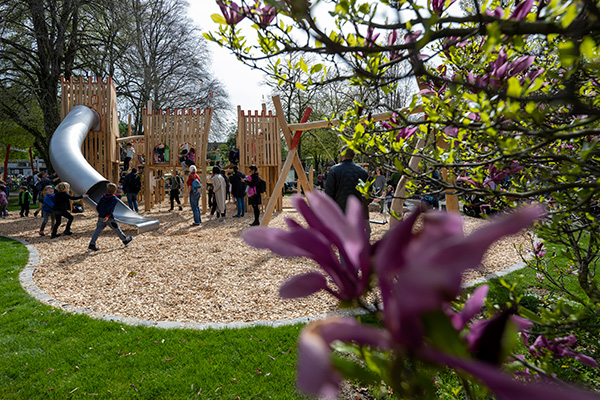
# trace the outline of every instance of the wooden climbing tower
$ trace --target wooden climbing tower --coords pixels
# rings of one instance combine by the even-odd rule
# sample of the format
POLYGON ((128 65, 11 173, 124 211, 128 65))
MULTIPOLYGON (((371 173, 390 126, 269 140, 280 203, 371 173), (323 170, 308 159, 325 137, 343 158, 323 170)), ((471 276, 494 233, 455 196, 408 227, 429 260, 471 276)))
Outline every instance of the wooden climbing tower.
MULTIPOLYGON (((208 139, 213 112, 213 108, 199 109, 163 109, 155 110, 150 105, 143 110, 144 150, 145 159, 144 176, 144 190, 145 210, 150 210, 154 204, 164 199, 164 177, 167 172, 173 173, 177 170, 183 170, 179 160, 182 150, 194 149, 197 170, 202 179, 202 184, 206 186, 207 153, 208 139)), ((207 212, 207 197, 206 190, 202 192, 202 206, 203 212, 207 212)), ((184 194, 188 192, 184 184, 184 194)), ((188 198, 184 195, 184 201, 188 198)))
POLYGON ((281 190, 273 193, 282 169, 281 148, 281 127, 278 117, 270 111, 266 111, 264 104, 262 111, 244 112, 238 105, 238 124, 237 147, 240 152, 240 161, 239 168, 242 173, 249 174, 249 165, 257 165, 259 175, 267 184, 266 199, 263 199, 263 203, 267 203, 273 198, 275 203, 274 207, 280 212, 282 209, 282 195, 281 190))
POLYGON ((119 127, 116 90, 111 78, 75 77, 65 78, 61 76, 61 119, 65 118, 72 108, 78 105, 82 105, 92 108, 99 114, 101 123, 101 130, 89 132, 82 146, 82 152, 89 164, 107 179, 113 182, 117 182, 119 178, 119 170, 120 154, 116 140, 119 136, 119 127))

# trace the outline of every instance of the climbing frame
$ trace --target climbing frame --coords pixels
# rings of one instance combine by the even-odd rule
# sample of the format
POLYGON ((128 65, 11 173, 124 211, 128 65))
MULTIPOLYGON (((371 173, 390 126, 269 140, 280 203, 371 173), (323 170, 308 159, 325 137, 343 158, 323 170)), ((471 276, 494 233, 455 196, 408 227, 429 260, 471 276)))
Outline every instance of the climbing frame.
POLYGON ((281 128, 279 118, 263 106, 262 111, 244 112, 238 105, 238 125, 237 144, 240 154, 240 161, 239 168, 242 173, 248 174, 250 165, 256 165, 260 176, 267 184, 267 196, 264 200, 269 202, 273 196, 274 206, 278 211, 282 211, 282 197, 281 190, 274 193, 275 186, 280 176, 282 166, 281 151, 281 128))
MULTIPOLYGON (((172 173, 178 169, 182 169, 179 159, 179 154, 182 146, 195 149, 195 162, 198 173, 201 177, 203 185, 206 185, 207 152, 209 132, 213 113, 213 108, 199 109, 152 109, 150 102, 148 107, 144 108, 142 118, 144 134, 144 152, 146 159, 144 171, 145 208, 148 212, 156 202, 160 202, 164 197, 164 177, 167 172, 172 173)), ((206 191, 202 192, 202 206, 203 212, 207 212, 207 198, 206 191)), ((187 187, 184 187, 184 193, 187 193, 187 187)))

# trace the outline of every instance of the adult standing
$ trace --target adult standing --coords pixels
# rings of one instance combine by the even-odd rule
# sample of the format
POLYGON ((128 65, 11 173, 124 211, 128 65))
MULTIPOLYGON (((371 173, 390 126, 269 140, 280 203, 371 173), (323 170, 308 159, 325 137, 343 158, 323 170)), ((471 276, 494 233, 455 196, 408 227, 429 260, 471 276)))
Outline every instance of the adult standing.
POLYGON ((213 170, 213 190, 215 195, 215 199, 217 206, 217 218, 221 218, 219 222, 223 223, 225 222, 226 204, 226 195, 227 185, 224 178, 220 172, 220 168, 218 166, 214 166, 212 172, 213 170))
MULTIPOLYGON (((368 219, 368 211, 365 206, 365 202, 361 194, 356 187, 361 179, 365 183, 369 177, 368 172, 363 168, 355 164, 353 160, 355 154, 354 151, 346 146, 341 149, 341 162, 330 169, 325 185, 325 193, 335 200, 345 214, 347 201, 350 196, 354 196, 361 200, 363 207, 363 212, 366 219, 368 219)), ((370 233, 370 228, 367 222, 367 232, 370 233)))
POLYGON ((380 167, 376 167, 375 172, 376 172, 375 179, 373 183, 373 191, 376 196, 383 196, 386 185, 386 181, 385 177, 382 173, 382 169, 380 167))
POLYGON ((254 222, 249 226, 255 226, 260 225, 259 219, 260 213, 259 207, 261 204, 261 195, 258 191, 258 186, 260 179, 256 165, 251 165, 249 168, 250 172, 250 176, 247 176, 245 182, 249 186, 248 193, 248 203, 253 206, 254 216, 254 222))
POLYGON ((126 175, 123 181, 123 189, 127 195, 128 207, 136 212, 139 212, 137 197, 141 189, 141 179, 137 173, 136 167, 132 168, 130 173, 126 175))
POLYGON ((234 218, 243 217, 245 214, 245 203, 246 185, 244 181, 245 177, 238 169, 237 165, 233 165, 233 173, 230 178, 230 182, 232 187, 232 195, 236 200, 237 210, 237 214, 233 216, 234 218))
POLYGON ((196 165, 191 165, 189 169, 190 174, 189 175, 186 183, 188 187, 190 206, 192 210, 193 216, 193 221, 192 226, 196 226, 200 225, 201 221, 201 214, 199 206, 199 201, 201 193, 202 186, 200 182, 200 177, 197 173, 196 165))
POLYGON ((175 171, 174 175, 169 178, 170 194, 170 211, 174 210, 174 204, 176 201, 181 212, 182 208, 179 198, 181 186, 183 182, 181 177, 178 175, 178 171, 175 171))

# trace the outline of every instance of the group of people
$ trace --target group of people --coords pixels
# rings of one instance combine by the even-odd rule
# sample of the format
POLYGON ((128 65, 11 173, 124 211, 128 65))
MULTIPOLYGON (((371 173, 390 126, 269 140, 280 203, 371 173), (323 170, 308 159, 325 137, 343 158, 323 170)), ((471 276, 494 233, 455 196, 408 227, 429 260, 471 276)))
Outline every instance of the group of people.
MULTIPOLYGON (((254 219, 251 226, 259 225, 260 210, 259 206, 262 202, 261 180, 258 174, 258 169, 254 164, 249 167, 250 174, 245 176, 235 164, 232 168, 233 172, 227 176, 224 170, 217 166, 212 167, 211 175, 207 178, 207 185, 210 213, 209 219, 213 217, 221 223, 225 223, 226 211, 226 199, 229 192, 236 200, 237 213, 232 218, 239 218, 244 216, 246 211, 245 204, 245 197, 248 196, 248 203, 253 207, 254 219)), ((195 166, 190 166, 189 175, 186 182, 190 204, 193 214, 192 226, 197 226, 201 224, 201 214, 199 206, 199 202, 203 186, 195 166)), ((181 211, 181 205, 178 198, 180 189, 177 185, 174 196, 172 185, 171 200, 171 210, 173 210, 175 200, 179 205, 181 211)), ((171 184, 179 185, 171 179, 171 184)))

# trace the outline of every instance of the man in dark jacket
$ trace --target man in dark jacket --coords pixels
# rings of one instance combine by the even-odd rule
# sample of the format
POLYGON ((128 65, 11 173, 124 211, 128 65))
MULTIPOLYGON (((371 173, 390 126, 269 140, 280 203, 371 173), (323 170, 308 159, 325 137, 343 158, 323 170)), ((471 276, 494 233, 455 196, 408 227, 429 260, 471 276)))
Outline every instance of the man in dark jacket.
POLYGON ((127 194, 127 198, 128 204, 130 209, 139 212, 137 197, 141 189, 141 180, 137 172, 137 168, 132 168, 131 172, 124 177, 123 184, 123 189, 127 194))
POLYGON ((100 250, 96 246, 97 238, 107 225, 116 233, 126 247, 132 241, 132 237, 126 237, 115 220, 113 214, 115 207, 120 200, 115 196, 117 186, 113 183, 109 183, 107 186, 107 192, 98 202, 96 208, 98 212, 98 218, 96 230, 94 232, 87 250, 94 251, 100 250))
POLYGON ((234 218, 241 217, 245 216, 245 195, 246 185, 244 181, 245 177, 243 173, 239 172, 237 165, 233 165, 233 173, 230 178, 231 187, 233 197, 236 199, 237 209, 237 214, 233 216, 234 218))
POLYGON ((356 187, 361 179, 365 183, 369 176, 366 170, 359 166, 353 163, 354 151, 346 146, 341 149, 341 162, 330 169, 325 185, 325 193, 335 200, 335 201, 345 213, 346 207, 346 203, 349 196, 355 196, 364 204, 364 199, 356 187))

